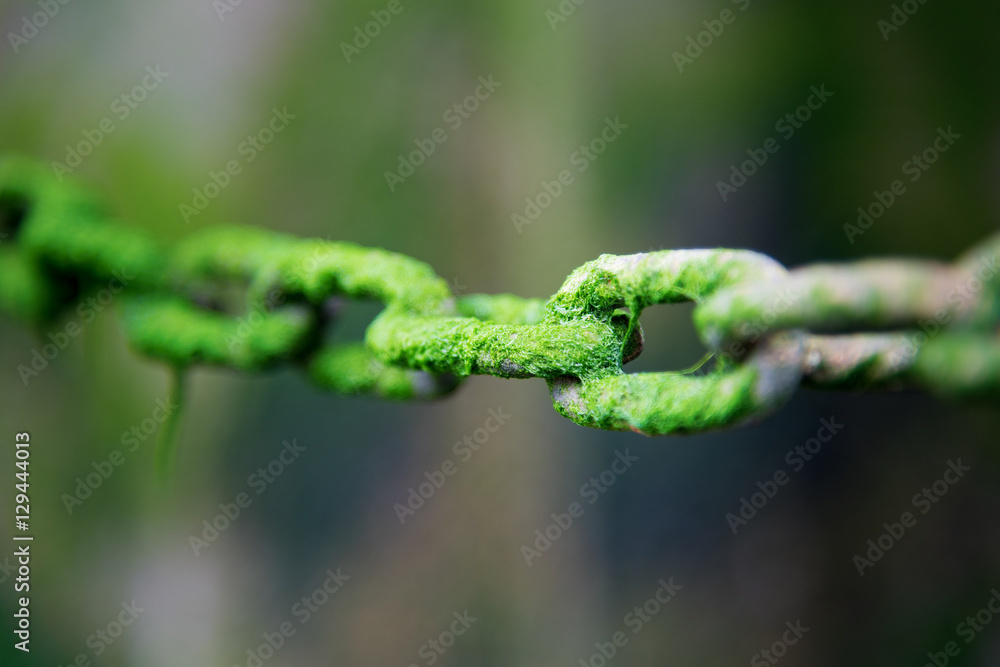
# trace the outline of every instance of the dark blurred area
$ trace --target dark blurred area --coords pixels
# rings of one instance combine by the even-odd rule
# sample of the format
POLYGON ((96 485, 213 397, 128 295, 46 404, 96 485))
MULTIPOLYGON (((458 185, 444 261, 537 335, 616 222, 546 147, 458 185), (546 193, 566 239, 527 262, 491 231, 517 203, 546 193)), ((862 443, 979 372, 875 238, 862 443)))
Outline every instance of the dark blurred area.
MULTIPOLYGON (((402 404, 324 394, 292 368, 257 376, 207 368, 192 371, 180 429, 177 479, 168 493, 157 490, 153 462, 157 402, 168 399, 168 369, 130 351, 111 307, 27 384, 18 372, 45 336, 0 317, 0 438, 32 432, 32 653, 13 649, 14 580, 1 550, 2 665, 180 665, 812 665, 1000 665, 1000 577, 1000 413, 992 406, 955 404, 916 393, 867 395, 801 391, 783 410, 753 426, 666 440, 583 429, 556 414, 543 381, 471 377, 453 396, 437 402, 402 404), (412 514, 397 510, 447 459, 458 467, 412 514), (126 459, 78 504, 65 499, 117 449, 126 459), (625 453, 638 461, 596 495, 580 490, 625 453), (533 558, 539 537, 573 501, 585 511, 533 558), (493 410, 510 416, 475 449, 455 446, 482 429, 493 410), (794 453, 830 422, 843 426, 809 459, 794 453), (243 493, 252 500, 214 536, 207 527, 243 493), (273 468, 288 443, 302 449, 273 468), (902 513, 916 517, 899 535, 902 513), (135 427, 145 436, 127 451, 135 427)), ((759 250, 788 266, 892 255, 951 259, 997 229, 1000 165, 1000 11, 989 1, 884 3, 507 1, 482 4, 411 2, 53 2, 0 2, 0 150, 58 164, 107 197, 119 218, 170 245, 212 224, 235 223, 386 248, 427 261, 457 292, 549 297, 574 268, 605 253, 716 246, 759 250), (528 225, 516 219, 565 168, 575 177, 528 225), (897 178, 907 186, 860 234, 857 220, 897 178), (447 137, 406 176, 400 166, 438 127, 447 137), (622 129, 597 155, 579 153, 610 122, 622 129), (929 164, 915 165, 940 132, 959 136, 929 164), (219 189, 205 188, 234 159, 241 170, 219 189), (285 121, 269 142, 253 141, 278 113, 285 121)), ((642 315, 647 347, 629 371, 685 369, 703 355, 686 306, 656 306, 642 315)), ((350 303, 340 337, 358 339, 378 307, 350 303)), ((0 459, 0 480, 13 480, 12 444, 0 459)), ((12 487, 2 488, 0 507, 11 508, 12 487)), ((12 512, 5 511, 4 536, 15 533, 12 512)))

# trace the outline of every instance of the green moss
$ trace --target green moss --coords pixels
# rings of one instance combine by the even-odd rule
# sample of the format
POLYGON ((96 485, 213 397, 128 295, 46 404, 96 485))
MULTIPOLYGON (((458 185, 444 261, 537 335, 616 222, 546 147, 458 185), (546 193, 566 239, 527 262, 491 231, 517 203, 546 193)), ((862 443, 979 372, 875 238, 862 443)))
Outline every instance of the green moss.
POLYGON ((425 372, 384 365, 361 343, 325 347, 309 360, 308 369, 310 379, 318 385, 335 392, 350 395, 365 395, 370 394, 389 399, 402 400, 435 398, 448 393, 458 385, 459 381, 455 376, 445 375, 436 376, 425 372))
POLYGON ((1000 235, 981 245, 954 267, 920 262, 890 261, 808 267, 789 273, 772 259, 754 252, 729 250, 675 250, 624 256, 605 255, 574 270, 551 300, 524 299, 508 294, 455 296, 427 264, 396 253, 339 242, 303 239, 250 227, 205 228, 169 251, 143 234, 110 220, 98 200, 70 183, 59 183, 46 166, 11 158, 0 163, 0 222, 10 227, 0 249, 0 309, 38 326, 75 302, 67 283, 85 292, 116 277, 128 287, 122 297, 126 335, 139 352, 167 363, 179 373, 192 364, 215 364, 253 372, 284 361, 304 363, 312 382, 333 391, 398 399, 427 398, 447 393, 469 374, 546 379, 559 412, 585 426, 654 434, 687 433, 723 427, 765 414, 783 404, 803 380, 814 385, 855 389, 913 384, 958 397, 1000 395, 1000 346, 995 329, 1000 313, 1000 276, 995 268, 1000 235), (621 365, 642 350, 641 311, 650 305, 695 300, 695 325, 710 349, 723 351, 710 372, 625 374, 621 365), (363 342, 328 346, 323 331, 332 322, 326 306, 332 296, 381 301, 386 307, 367 328, 363 342), (827 337, 806 335, 820 329, 852 330, 894 326, 909 329, 943 312, 951 319, 924 344, 913 345, 907 332, 827 337), (955 304, 954 287, 969 284, 975 275, 984 279, 969 298, 955 304), (240 300, 226 308, 224 297, 234 290, 240 300), (743 351, 730 354, 731 343, 743 351))
POLYGON ((198 307, 178 297, 166 295, 150 294, 128 299, 123 310, 125 331, 133 346, 145 355, 166 361, 175 366, 186 367, 193 364, 209 364, 222 365, 248 371, 259 370, 293 356, 302 349, 314 325, 313 315, 307 310, 300 308, 285 308, 268 313, 256 312, 257 317, 236 318, 198 307))
POLYGON ((706 375, 678 372, 618 374, 595 378, 555 378, 548 383, 556 410, 581 425, 608 430, 630 430, 648 435, 685 434, 733 426, 750 418, 760 418, 784 404, 798 387, 802 377, 801 365, 805 351, 804 336, 791 332, 776 335, 752 355, 744 364, 733 366, 721 365, 706 375))
POLYGON ((935 393, 946 396, 967 399, 986 399, 995 400, 1000 394, 1000 337, 988 338, 971 334, 953 334, 932 339, 922 346, 913 366, 908 374, 910 378, 929 388, 935 393))
POLYGON ((536 324, 544 318, 546 301, 539 299, 527 299, 509 294, 475 294, 459 297, 456 302, 458 314, 464 317, 469 317, 498 324, 536 324))

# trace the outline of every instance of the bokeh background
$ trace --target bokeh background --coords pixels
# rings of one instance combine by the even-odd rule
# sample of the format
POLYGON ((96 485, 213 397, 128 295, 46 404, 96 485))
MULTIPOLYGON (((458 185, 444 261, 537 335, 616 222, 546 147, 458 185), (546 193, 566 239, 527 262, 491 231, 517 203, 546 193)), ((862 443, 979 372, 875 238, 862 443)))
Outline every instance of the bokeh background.
MULTIPOLYGON (((595 647, 623 629, 630 637, 609 665, 771 664, 759 655, 797 621, 810 629, 779 661, 788 665, 923 665, 950 640, 962 647, 950 665, 1000 665, 1000 618, 965 644, 955 626, 984 607, 1000 581, 1000 417, 994 409, 950 404, 917 394, 859 395, 802 392, 776 415, 752 427, 684 438, 652 439, 580 428, 554 413, 543 381, 472 378, 453 396, 431 404, 397 404, 323 394, 293 368, 256 376, 203 368, 191 372, 175 486, 165 497, 155 489, 151 439, 70 515, 61 499, 168 395, 168 372, 128 350, 114 309, 102 314, 27 387, 16 372, 45 337, 0 317, 1 478, 13 486, 11 434, 28 429, 33 442, 33 651, 22 655, 5 628, 0 664, 67 665, 81 655, 99 665, 253 665, 248 653, 287 620, 298 629, 265 665, 432 665, 426 645, 466 609, 477 620, 434 665, 603 665, 595 647), (911 506, 911 498, 959 458, 973 469, 877 563, 860 577, 851 558, 911 506), (845 427, 736 535, 724 519, 748 496, 831 416, 845 427), (529 568, 519 550, 625 449, 639 460, 529 568), (393 508, 499 407, 512 417, 403 525, 393 508), (195 556, 189 540, 293 439, 307 449, 208 547, 195 556), (635 635, 623 621, 670 577, 684 588, 635 635), (338 568, 351 579, 304 623, 291 610, 338 568), (110 646, 90 638, 133 600, 144 610, 110 646)), ((212 224, 237 223, 387 248, 426 260, 461 293, 500 292, 547 298, 573 268, 600 255, 666 248, 727 246, 760 250, 788 265, 895 254, 950 259, 997 228, 1000 157, 998 8, 989 1, 905 3, 915 13, 886 39, 878 24, 894 12, 889 2, 563 2, 566 21, 553 22, 557 1, 473 3, 402 0, 388 24, 347 62, 343 45, 388 5, 380 1, 52 2, 58 9, 30 39, 18 41, 42 2, 0 2, 0 149, 57 162, 106 116, 116 126, 72 174, 103 192, 122 219, 170 244, 212 224), (874 225, 851 243, 843 227, 947 126, 962 136, 874 225), (518 231, 511 219, 611 117, 629 126, 532 224, 518 231), (295 118, 208 206, 186 222, 179 210, 278 108, 295 118), (447 141, 392 192, 384 175, 436 127, 447 128, 447 141), (781 148, 725 202, 716 184, 770 136, 781 148), (834 95, 788 139, 774 125, 823 84, 834 95), (157 66, 170 74, 123 120, 111 104, 157 66), (736 18, 680 72, 674 57, 727 8, 736 18), (474 92, 481 75, 501 84, 456 130, 442 114, 474 92)), ((685 306, 660 306, 643 314, 648 346, 630 370, 684 369, 703 355, 685 306)), ((378 307, 357 303, 335 335, 357 339, 378 307)), ((0 611, 11 627, 12 580, 0 572, 0 611)), ((13 488, 0 490, 0 507, 11 508, 13 488)), ((2 512, 4 535, 13 531, 11 511, 2 512)))

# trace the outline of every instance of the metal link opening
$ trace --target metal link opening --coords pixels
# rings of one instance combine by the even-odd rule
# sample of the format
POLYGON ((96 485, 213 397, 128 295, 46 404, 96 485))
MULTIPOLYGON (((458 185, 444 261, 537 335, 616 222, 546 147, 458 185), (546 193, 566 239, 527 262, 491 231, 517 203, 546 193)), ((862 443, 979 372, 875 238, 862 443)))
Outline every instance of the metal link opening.
POLYGON ((13 192, 0 192, 0 242, 16 236, 26 218, 30 210, 30 202, 23 195, 13 192))
MULTIPOLYGON (((655 304, 644 309, 640 315, 641 337, 638 351, 630 356, 627 351, 623 360, 625 372, 631 374, 647 372, 680 372, 696 366, 703 361, 708 352, 698 335, 692 320, 692 314, 696 304, 691 301, 674 304, 655 304)), ((622 308, 615 312, 628 317, 630 313, 629 308, 622 308)))

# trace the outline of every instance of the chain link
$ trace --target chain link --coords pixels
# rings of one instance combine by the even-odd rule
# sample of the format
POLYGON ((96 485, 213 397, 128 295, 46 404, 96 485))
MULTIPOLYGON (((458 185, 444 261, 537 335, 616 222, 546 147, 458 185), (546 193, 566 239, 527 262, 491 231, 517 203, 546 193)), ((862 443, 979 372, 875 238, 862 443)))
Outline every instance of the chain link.
POLYGON ((764 254, 734 250, 669 250, 623 256, 605 255, 576 269, 548 302, 506 294, 454 296, 447 283, 426 264, 400 254, 346 243, 297 238, 257 228, 216 227, 203 230, 168 251, 145 234, 114 221, 91 192, 56 180, 44 166, 14 157, 0 162, 0 220, 7 235, 0 245, 0 310, 41 330, 95 287, 114 278, 127 285, 121 299, 125 335, 137 352, 181 370, 203 363, 253 372, 282 363, 298 363, 317 386, 344 394, 367 394, 395 399, 433 398, 450 392, 468 375, 546 379, 556 410, 581 425, 610 430, 630 430, 650 435, 689 433, 730 426, 766 415, 782 406, 800 386, 853 390, 916 388, 958 398, 996 401, 1000 394, 1000 234, 949 265, 924 261, 891 260, 808 266, 790 271, 764 254), (695 301, 694 324, 712 359, 698 371, 626 374, 622 366, 643 351, 640 315, 645 307, 695 301), (331 342, 328 332, 336 326, 338 303, 343 299, 379 301, 385 307, 367 328, 363 342, 331 342))

